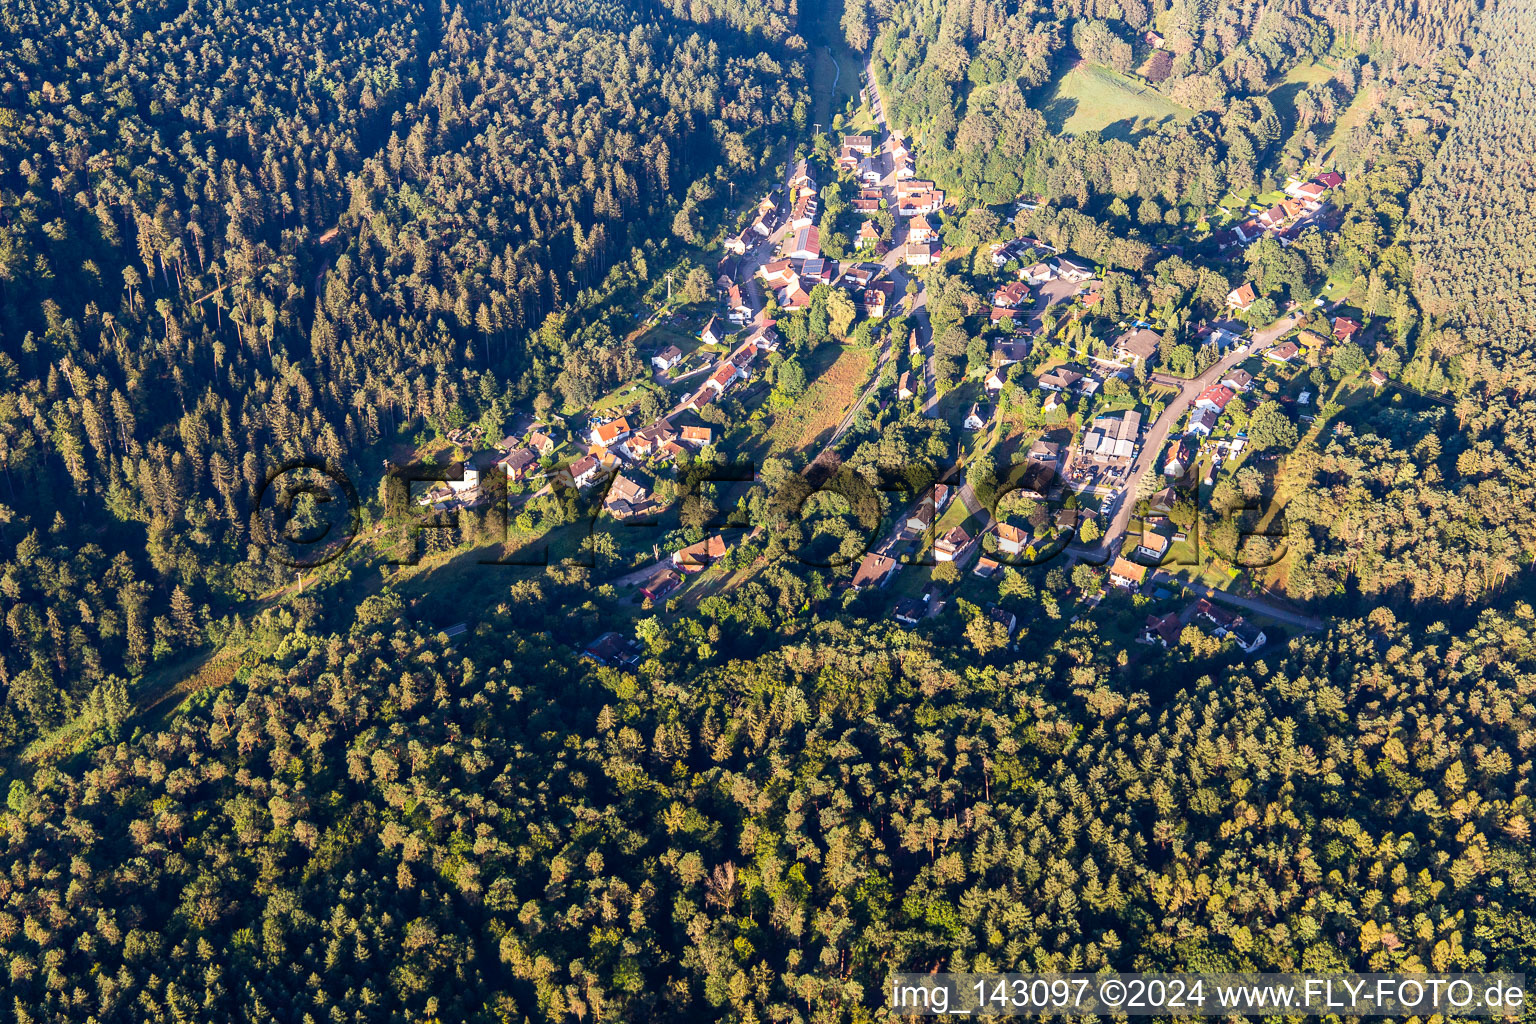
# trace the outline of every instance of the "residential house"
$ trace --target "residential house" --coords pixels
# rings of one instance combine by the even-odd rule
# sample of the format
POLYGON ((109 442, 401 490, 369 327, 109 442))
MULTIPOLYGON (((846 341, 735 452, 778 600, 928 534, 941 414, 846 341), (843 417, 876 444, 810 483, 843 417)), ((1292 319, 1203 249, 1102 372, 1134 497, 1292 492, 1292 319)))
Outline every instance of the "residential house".
POLYGON ((899 563, 885 554, 869 552, 862 560, 853 577, 851 585, 855 591, 867 588, 883 588, 900 568, 899 563))
POLYGON ((1164 616, 1148 615, 1140 639, 1142 643, 1156 644, 1166 649, 1177 646, 1182 630, 1178 614, 1171 612, 1164 616))
POLYGON ((993 305, 1011 308, 1016 308, 1029 297, 1028 285, 1021 281, 1015 281, 1001 287, 995 291, 992 299, 993 305))
POLYGON ((846 148, 865 156, 870 155, 873 150, 873 136, 861 134, 859 135, 843 135, 842 145, 846 148))
POLYGON ((589 439, 592 444, 604 447, 609 447, 622 441, 629 436, 631 429, 625 417, 620 418, 598 425, 592 429, 589 439))
POLYGON ((1378 369, 1374 369, 1370 371, 1369 378, 1373 386, 1379 388, 1385 385, 1389 380, 1388 375, 1378 369))
POLYGON ((1147 362, 1157 353, 1161 338, 1157 332, 1144 328, 1140 328, 1126 332, 1115 340, 1114 353, 1117 359, 1134 364, 1147 362))
POLYGON ((1286 365, 1299 354, 1300 349, 1293 341, 1286 341, 1280 345, 1267 351, 1263 357, 1267 360, 1282 365, 1286 365))
POLYGON ((999 552, 1012 555, 1021 555, 1033 540, 1030 532, 1006 522, 997 522, 996 529, 999 552))
POLYGON ((1002 569, 1002 563, 983 554, 978 560, 976 565, 973 569, 974 574, 988 580, 1002 569))
POLYGON ((928 614, 928 605, 922 600, 911 596, 900 598, 893 607, 892 618, 906 626, 914 626, 928 614))
POLYGON ((1041 375, 1037 381, 1039 388, 1050 391, 1065 391, 1070 389, 1083 379, 1085 375, 1080 369, 1070 364, 1063 364, 1041 375))
POLYGON ((1328 171, 1318 176, 1315 180, 1329 190, 1338 187, 1343 184, 1345 179, 1335 171, 1328 171))
POLYGON ((905 522, 905 528, 915 533, 923 533, 930 529, 935 519, 936 509, 931 497, 926 496, 923 500, 918 503, 905 522))
POLYGON ((843 286, 855 291, 868 287, 882 268, 879 265, 861 262, 852 264, 846 268, 840 281, 843 286))
POLYGON ((1013 321, 1021 315, 1018 311, 1010 307, 1000 306, 993 306, 990 310, 990 324, 998 324, 1004 321, 1013 321))
POLYGON ((672 568, 668 567, 660 570, 642 585, 640 589, 642 596, 654 602, 660 601, 679 587, 683 581, 681 575, 672 568))
POLYGON ((1014 490, 1022 496, 1038 500, 1043 499, 1056 486, 1057 480, 1054 466, 1032 461, 1024 464, 1014 490))
POLYGON ((1235 615, 1215 605, 1208 598, 1199 598, 1194 607, 1195 617, 1204 618, 1214 627, 1212 633, 1218 637, 1224 636, 1226 630, 1236 618, 1235 615))
POLYGON ((912 387, 912 373, 909 371, 903 373, 900 377, 898 383, 898 400, 903 401, 909 400, 915 397, 915 392, 912 387))
POLYGON ((1018 624, 1017 617, 1012 613, 996 605, 989 605, 987 613, 989 619, 1003 626, 1009 639, 1013 637, 1017 629, 1018 624))
POLYGON ((1114 561, 1110 570, 1109 579, 1112 585, 1127 589, 1137 589, 1144 584, 1147 572, 1147 567, 1131 561, 1119 555, 1114 561))
POLYGON ((1227 405, 1235 396, 1234 392, 1223 384, 1217 384, 1208 387, 1202 391, 1195 401, 1195 408, 1200 409, 1213 409, 1220 413, 1224 411, 1227 405))
POLYGON ((797 275, 789 285, 778 292, 777 297, 781 306, 786 309, 793 311, 809 307, 811 299, 809 291, 804 287, 799 277, 797 275))
POLYGON ((641 483, 627 475, 621 473, 612 478, 604 503, 604 509, 616 519, 625 519, 645 511, 650 501, 650 490, 641 483))
POLYGON ((1257 293, 1254 285, 1250 282, 1245 282, 1240 286, 1230 291, 1227 297, 1227 306, 1241 312, 1248 310, 1257 300, 1257 293))
POLYGON ((752 307, 746 298, 743 288, 738 284, 733 284, 727 294, 727 303, 728 315, 730 319, 739 323, 745 322, 751 319, 753 315, 752 307))
POLYGON ((702 409, 713 401, 719 392, 707 383, 689 398, 685 405, 696 412, 702 409))
POLYGON ((701 331, 700 338, 704 344, 722 344, 728 332, 720 317, 712 315, 701 331))
POLYGON ((749 226, 739 233, 726 238, 723 247, 728 253, 739 256, 744 254, 748 249, 757 244, 758 239, 753 229, 749 226))
POLYGON ((1178 500, 1178 492, 1170 485, 1153 494, 1149 501, 1149 510, 1154 513, 1167 514, 1172 511, 1178 500))
POLYGON ((556 444, 553 438, 541 430, 536 430, 529 436, 529 447, 533 448, 541 457, 546 457, 554 452, 556 444))
POLYGON ((595 639, 584 648, 581 658, 592 662, 600 666, 616 668, 633 668, 639 664, 641 656, 641 648, 633 639, 623 637, 615 632, 606 632, 595 639))
POLYGON ((821 254, 818 228, 812 224, 800 228, 796 231, 788 251, 784 254, 791 259, 812 259, 819 258, 821 254))
POLYGON ((799 230, 814 224, 818 211, 818 204, 815 195, 802 195, 794 201, 790 211, 789 225, 792 229, 799 230))
POLYGON ((1089 264, 1074 257, 1064 256, 1058 256, 1055 262, 1055 268, 1056 276, 1071 283, 1082 283, 1091 279, 1094 275, 1093 267, 1089 264))
POLYGON ((683 548, 672 555, 673 564, 685 572, 694 573, 699 572, 725 555, 729 548, 722 535, 718 534, 683 548))
POLYGON ((651 361, 657 372, 664 373, 671 369, 681 361, 683 353, 676 345, 669 345, 653 354, 651 361))
POLYGON ((1243 393, 1251 388, 1253 381, 1252 375, 1239 367, 1233 367, 1224 374, 1221 383, 1235 393, 1243 393))
POLYGON ((846 146, 841 146, 835 158, 835 166, 838 172, 846 172, 851 173, 856 171, 862 159, 862 155, 846 146))
MULTIPOLYGON (((1180 438, 1173 443, 1164 464, 1164 475, 1173 479, 1182 478, 1193 465, 1199 450, 1199 443, 1196 437, 1186 436, 1180 438)), ((1210 433, 1208 428, 1205 433, 1210 433)))
POLYGON ((574 487, 583 488, 588 486, 596 480, 600 467, 600 461, 593 455, 586 455, 570 464, 569 470, 574 487))
POLYGON ((1197 338, 1202 344, 1214 343, 1218 350, 1223 351, 1239 341, 1249 329, 1242 321, 1231 319, 1220 319, 1201 324, 1196 333, 1197 338))
POLYGON ((997 396, 1007 383, 1007 376, 1000 367, 991 369, 984 382, 984 387, 989 396, 997 396))
POLYGON ((669 421, 663 418, 658 420, 650 426, 634 432, 621 446, 630 457, 637 460, 646 458, 656 453, 661 445, 677 436, 669 421))
POLYGON ((1293 199, 1314 203, 1320 201, 1328 189, 1317 181, 1305 181, 1293 180, 1285 185, 1284 192, 1293 199))
POLYGON ((902 261, 909 266, 926 266, 936 262, 936 247, 930 242, 909 242, 904 245, 902 251, 902 261))
POLYGON ((1341 342, 1349 340, 1362 329, 1362 324, 1358 321, 1348 317, 1339 316, 1334 319, 1332 328, 1334 337, 1341 342))
POLYGON ((1056 273, 1051 266, 1044 262, 1038 262, 1018 271, 1019 280, 1024 283, 1037 286, 1048 282, 1054 279, 1056 273))
POLYGON ((1155 564, 1160 563, 1167 553, 1172 543, 1173 527, 1164 519, 1149 519, 1143 521, 1142 533, 1135 553, 1137 557, 1155 564))
POLYGON ((1228 629, 1228 634, 1245 654, 1252 654, 1265 645, 1268 639, 1262 630, 1239 616, 1233 622, 1228 629))
POLYGON ((936 541, 934 545, 934 556, 937 561, 956 561, 970 543, 972 539, 962 526, 955 526, 936 541))
POLYGON ((682 443, 696 450, 709 446, 713 440, 713 432, 710 426, 682 426, 680 433, 680 439, 682 443))
POLYGON ((1066 405, 1066 401, 1061 392, 1050 392, 1041 406, 1042 413, 1048 416, 1066 405))
POLYGON ((1188 432, 1203 437, 1209 436, 1215 428, 1218 422, 1220 414, 1213 408, 1208 408, 1191 410, 1188 432))
POLYGON ((499 463, 510 480, 520 481, 538 469, 539 465, 537 453, 530 448, 522 448, 509 453, 502 458, 499 463))
POLYGON ((879 185, 883 177, 883 172, 879 169, 878 160, 873 157, 867 157, 858 164, 858 177, 863 184, 871 186, 879 185))
POLYGON ((873 221, 865 220, 859 230, 856 241, 858 247, 873 247, 879 242, 881 237, 879 229, 875 225, 873 221))
POLYGON ((975 430, 983 427, 988 421, 990 414, 990 410, 979 403, 975 403, 969 409, 962 425, 967 429, 975 430))
POLYGON ((938 212, 943 208, 945 194, 941 191, 936 190, 898 196, 897 214, 905 219, 938 212))
POLYGON ((801 187, 808 184, 814 187, 814 182, 811 177, 807 158, 801 158, 797 162, 791 172, 788 184, 792 192, 801 187))
POLYGON ((822 258, 812 258, 804 261, 799 273, 802 285, 812 287, 816 284, 829 283, 836 272, 836 261, 822 258))
POLYGON ((717 395, 723 393, 738 380, 743 379, 746 375, 736 363, 730 360, 723 360, 715 371, 710 376, 705 383, 705 388, 713 389, 717 395))
POLYGON ((1040 439, 1035 442, 1027 453, 1027 458, 1031 461, 1054 467, 1059 463, 1061 454, 1061 447, 1059 443, 1040 439))
POLYGON ((769 287, 777 290, 798 282, 798 273, 789 259, 779 259, 763 264, 759 269, 757 273, 769 287))
POLYGON ((907 240, 911 242, 924 242, 934 238, 934 232, 926 217, 920 215, 912 218, 908 226, 907 240))
POLYGON ((1164 45, 1164 37, 1156 31, 1149 30, 1143 34, 1143 41, 1146 45, 1155 49, 1161 49, 1164 45))
POLYGON ((1264 232, 1264 228, 1257 218, 1252 217, 1234 226, 1231 230, 1240 242, 1245 244, 1259 238, 1264 232))
POLYGON ((1027 357, 1030 350, 1030 343, 1026 338, 1016 335, 1008 338, 996 338, 992 341, 990 355, 990 364, 994 367, 999 367, 1014 363, 1020 362, 1027 357))
POLYGON ((882 282, 865 289, 858 297, 866 316, 877 319, 884 317, 889 299, 893 292, 893 284, 889 282, 882 282))

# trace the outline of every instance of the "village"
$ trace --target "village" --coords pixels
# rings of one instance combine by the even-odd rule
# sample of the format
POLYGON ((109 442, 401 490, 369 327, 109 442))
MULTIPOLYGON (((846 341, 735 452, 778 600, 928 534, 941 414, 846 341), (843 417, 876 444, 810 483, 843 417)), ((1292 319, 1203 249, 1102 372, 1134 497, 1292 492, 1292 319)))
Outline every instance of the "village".
MULTIPOLYGON (((886 531, 835 574, 850 594, 881 595, 889 618, 907 627, 940 616, 964 577, 994 588, 1004 576, 1053 561, 1068 573, 1081 610, 1090 613, 1116 592, 1144 610, 1133 639, 1164 648, 1191 626, 1248 654, 1278 628, 1310 629, 1316 620, 1251 588, 1230 551, 1220 573, 1206 566, 1194 510, 1205 506, 1222 472, 1254 456, 1249 430, 1253 404, 1275 399, 1303 430, 1317 413, 1307 371, 1362 331, 1362 319, 1314 302, 1324 330, 1299 328, 1310 310, 1291 308, 1269 324, 1244 320, 1261 298, 1253 282, 1242 282, 1227 295, 1228 318, 1201 323, 1196 333, 1204 361, 1191 377, 1167 371, 1161 324, 1135 315, 1104 315, 1105 268, 1028 235, 990 244, 974 281, 987 302, 974 330, 985 343, 985 361, 958 386, 939 394, 926 306, 929 271, 952 257, 939 228, 959 217, 936 182, 917 177, 915 156, 900 133, 885 129, 879 95, 864 95, 871 128, 837 136, 828 161, 801 155, 724 237, 715 270, 714 294, 686 345, 680 337, 647 352, 654 400, 593 413, 580 423, 525 420, 493 445, 466 433, 450 440, 464 452, 461 478, 432 487, 417 501, 434 512, 483 508, 502 492, 486 485, 489 473, 505 476, 511 507, 569 489, 614 524, 658 527, 625 535, 667 538, 619 552, 621 573, 611 581, 643 609, 668 607, 696 584, 738 569, 730 554, 757 533, 744 527, 661 529, 684 502, 676 482, 694 464, 733 457, 743 412, 779 396, 786 353, 781 321, 832 305, 832 294, 846 295, 871 349, 866 370, 836 394, 838 419, 799 454, 812 478, 859 417, 910 408, 955 428, 955 459, 928 493, 885 509, 886 531), (978 485, 974 469, 1008 445, 1013 454, 1002 479, 978 485), (1022 407, 1038 428, 1015 431, 1022 407)), ((1327 171, 1285 184, 1285 198, 1214 235, 1220 253, 1270 235, 1284 245, 1336 223, 1328 196, 1344 179, 1327 171)), ((586 645, 585 656, 609 665, 639 654, 635 643, 609 632, 586 645)), ((1019 624, 1016 615, 991 600, 971 602, 1013 639, 1019 624)), ((1024 198, 1014 212, 1027 215, 1038 203, 1024 198)), ((657 324, 684 322, 661 310, 657 324)), ((1381 371, 1371 371, 1372 387, 1387 383, 1381 371)))

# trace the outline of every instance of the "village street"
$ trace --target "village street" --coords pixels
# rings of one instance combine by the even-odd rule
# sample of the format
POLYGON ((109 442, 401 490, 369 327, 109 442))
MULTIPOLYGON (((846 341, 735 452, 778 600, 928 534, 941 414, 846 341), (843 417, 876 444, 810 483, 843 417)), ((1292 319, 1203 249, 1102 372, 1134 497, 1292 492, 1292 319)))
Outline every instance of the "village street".
MULTIPOLYGON (((926 287, 923 281, 910 273, 902 262, 902 253, 907 240, 908 220, 897 215, 889 250, 882 261, 886 274, 894 285, 897 293, 892 297, 901 302, 906 298, 905 290, 909 281, 916 281, 919 289, 911 298, 907 315, 917 333, 919 345, 925 354, 924 375, 924 413, 930 415, 937 401, 933 339, 926 303, 926 287)), ((889 210, 896 211, 895 190, 896 181, 894 163, 891 158, 891 136, 884 112, 886 103, 875 77, 872 57, 864 69, 865 84, 870 96, 870 107, 879 132, 878 153, 883 165, 882 188, 886 190, 889 210)), ((906 355, 903 346, 907 339, 892 339, 893 351, 906 355)))
POLYGON ((1247 346, 1237 346, 1197 377, 1187 380, 1156 375, 1156 381, 1181 388, 1179 395, 1169 402, 1154 424, 1146 429, 1129 475, 1111 505, 1112 515, 1111 521, 1098 548, 1073 548, 1073 556, 1098 564, 1107 564, 1121 549, 1134 508, 1139 485, 1143 476, 1151 470, 1173 427, 1188 411, 1203 390, 1218 381, 1234 366, 1250 357, 1267 351, 1276 339, 1294 327, 1296 320, 1287 316, 1263 331, 1257 332, 1247 346))

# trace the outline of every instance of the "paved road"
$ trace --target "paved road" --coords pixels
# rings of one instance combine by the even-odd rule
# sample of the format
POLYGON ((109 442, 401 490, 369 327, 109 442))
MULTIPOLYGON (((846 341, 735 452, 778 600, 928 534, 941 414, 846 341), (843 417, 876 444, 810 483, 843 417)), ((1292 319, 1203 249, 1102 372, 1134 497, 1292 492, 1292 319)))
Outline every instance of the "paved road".
MULTIPOLYGON (((918 333, 918 341, 926 356, 924 368, 924 415, 931 415, 937 400, 934 345, 926 301, 926 284, 910 273, 902 262, 901 255, 908 233, 908 219, 897 216, 892 235, 891 248, 882 261, 886 274, 896 287, 896 300, 904 300, 907 283, 915 279, 919 287, 906 316, 918 333)), ((872 90, 871 108, 880 137, 878 155, 885 165, 880 187, 887 191, 888 208, 895 212, 895 168, 890 156, 892 138, 884 117, 885 99, 874 74, 872 56, 865 66, 865 79, 867 87, 872 90)), ((898 339, 904 346, 907 339, 898 339)), ((899 349, 905 357, 905 347, 899 349)))
POLYGON ((1231 605, 1257 614, 1261 614, 1286 624, 1309 630, 1323 629, 1324 622, 1316 616, 1307 616, 1291 611, 1271 602, 1241 596, 1218 590, 1201 583, 1188 581, 1164 572, 1159 572, 1152 575, 1154 581, 1173 586, 1179 586, 1214 601, 1231 605))
POLYGON ((1180 394, 1168 404, 1156 422, 1146 430, 1139 450, 1126 483, 1112 505, 1113 513, 1110 525, 1100 546, 1099 558, 1112 559, 1121 549, 1133 510, 1138 486, 1143 476, 1150 471, 1173 427, 1188 410, 1202 391, 1219 380, 1233 366, 1272 347, 1274 341, 1295 326, 1295 317, 1286 317, 1262 331, 1256 332, 1252 340, 1246 347, 1234 349, 1196 378, 1184 382, 1174 378, 1158 377, 1159 381, 1180 387, 1180 394))

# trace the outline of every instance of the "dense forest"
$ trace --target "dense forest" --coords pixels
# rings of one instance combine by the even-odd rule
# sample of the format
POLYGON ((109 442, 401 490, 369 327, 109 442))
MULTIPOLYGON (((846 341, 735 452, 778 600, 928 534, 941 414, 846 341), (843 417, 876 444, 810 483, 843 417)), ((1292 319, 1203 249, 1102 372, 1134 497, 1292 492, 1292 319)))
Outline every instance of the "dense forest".
POLYGON ((454 648, 371 606, 349 631, 299 633, 275 614, 243 637, 261 656, 233 682, 192 702, 166 729, 103 741, 90 757, 11 787, 4 828, 0 926, 16 1020, 443 1019, 862 1020, 888 969, 1479 970, 1525 964, 1532 955, 1531 701, 1536 682, 1530 607, 1489 614, 1464 633, 1399 621, 1384 610, 1174 693, 1125 690, 1087 623, 1047 649, 1000 660, 888 626, 773 616, 774 632, 754 643, 709 613, 672 620, 650 637, 636 671, 596 670, 532 629, 564 621, 539 611, 571 584, 552 579, 521 594, 454 648))
POLYGON ((675 261, 673 221, 701 229, 728 201, 724 183, 778 163, 803 98, 795 87, 799 37, 778 41, 782 12, 708 35, 691 17, 714 22, 706 5, 669 17, 610 4, 522 3, 506 7, 349 6, 341 23, 311 5, 275 1, 238 9, 199 3, 157 11, 89 4, 10 6, 0 16, 0 331, 0 547, 3 551, 0 747, 25 740, 68 719, 90 695, 180 651, 218 639, 230 607, 292 577, 252 541, 247 505, 270 465, 306 455, 373 469, 372 447, 411 431, 499 419, 543 389, 579 398, 618 381, 641 361, 608 322, 675 261))
MULTIPOLYGON (((0 862, 3 1021, 868 1021, 889 970, 1518 971, 1536 955, 1531 835, 1536 702, 1533 446, 1530 154, 1536 145, 1536 1, 848 0, 814 27, 789 0, 472 0, 462 3, 70 3, 0 8, 0 862), (818 284, 761 375, 770 408, 817 395, 813 361, 836 349, 881 367, 825 461, 776 451, 728 488, 659 481, 689 542, 730 527, 737 585, 684 602, 629 598, 572 558, 498 575, 493 593, 398 579, 377 549, 300 583, 254 537, 250 501, 273 464, 320 457, 376 483, 379 465, 469 424, 495 439, 516 418, 572 417, 649 370, 632 328, 673 285, 698 306, 710 301, 721 240, 797 154, 830 171, 837 139, 810 135, 811 78, 831 24, 873 68, 918 164, 953 200, 933 221, 956 260, 920 280, 935 377, 946 386, 988 368, 986 272, 989 240, 1035 238, 1094 264, 1097 308, 1065 336, 1102 352, 1106 325, 1156 321, 1158 371, 1188 378, 1217 359, 1199 332, 1244 281, 1257 289, 1243 328, 1295 311, 1296 326, 1328 334, 1329 312, 1310 303, 1327 281, 1357 282, 1369 331, 1303 372, 1320 386, 1376 368, 1393 387, 1300 429, 1264 392, 1231 406, 1262 458, 1213 489, 1282 508, 1286 591, 1328 619, 1247 656, 1193 627, 1165 651, 1130 647, 1151 605, 1122 593, 1078 614, 1105 574, 1089 563, 1001 570, 990 609, 959 597, 907 628, 848 577, 883 520, 876 485, 916 494, 939 479, 961 431, 875 394, 929 364, 901 346, 919 319, 859 320, 847 292, 818 284), (1328 230, 1226 250, 1206 222, 1223 197, 1272 191, 1324 159, 1344 172, 1328 230), (1085 68, 1108 70, 1181 112, 1074 134, 1049 100, 1056 82, 1085 68), (630 667, 600 667, 578 651, 609 629, 638 645, 630 667)), ((522 516, 574 524, 603 501, 570 489, 531 500, 522 516)), ((852 189, 832 179, 820 193, 832 246, 850 243, 852 189)), ((508 524, 468 514, 425 542, 439 556, 508 524)), ((950 482, 989 497, 1006 466, 977 458, 950 482)), ((722 401, 699 417, 727 436, 746 418, 722 401)), ((1109 402, 1149 385, 1144 366, 1104 387, 1109 402)), ((706 445, 690 468, 723 473, 735 454, 706 445)), ((919 584, 925 601, 961 576, 951 562, 919 584)))

